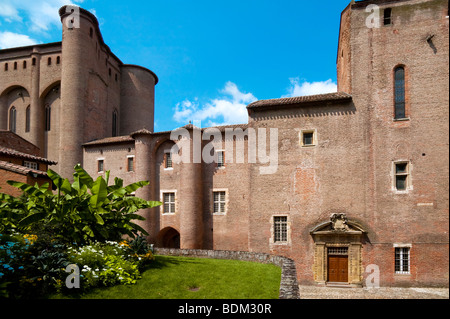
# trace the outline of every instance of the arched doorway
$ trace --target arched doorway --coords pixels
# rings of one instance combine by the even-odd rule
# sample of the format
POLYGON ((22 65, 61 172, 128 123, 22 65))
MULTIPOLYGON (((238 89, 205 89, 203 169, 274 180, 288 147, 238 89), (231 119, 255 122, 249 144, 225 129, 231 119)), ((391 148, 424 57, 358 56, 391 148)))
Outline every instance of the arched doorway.
POLYGON ((179 249, 180 247, 180 233, 175 229, 171 227, 167 227, 160 231, 157 240, 157 246, 163 248, 172 248, 179 249))

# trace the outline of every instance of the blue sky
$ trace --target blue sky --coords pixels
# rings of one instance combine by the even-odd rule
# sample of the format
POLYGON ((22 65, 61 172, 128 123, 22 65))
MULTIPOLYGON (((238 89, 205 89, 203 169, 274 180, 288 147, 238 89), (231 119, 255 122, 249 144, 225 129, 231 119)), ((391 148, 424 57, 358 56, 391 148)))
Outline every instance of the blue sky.
POLYGON ((215 125, 247 123, 246 105, 256 100, 332 92, 336 90, 336 59, 340 14, 351 0, 316 1, 266 0, 229 0, 225 1, 209 0, 161 0, 139 1, 91 0, 33 0, 0 0, 0 48, 61 41, 61 26, 57 10, 63 5, 73 3, 93 12, 98 18, 104 41, 124 63, 142 65, 156 73, 160 81, 156 87, 155 98, 155 131, 167 131, 186 124, 191 120, 201 122, 203 127, 215 125))

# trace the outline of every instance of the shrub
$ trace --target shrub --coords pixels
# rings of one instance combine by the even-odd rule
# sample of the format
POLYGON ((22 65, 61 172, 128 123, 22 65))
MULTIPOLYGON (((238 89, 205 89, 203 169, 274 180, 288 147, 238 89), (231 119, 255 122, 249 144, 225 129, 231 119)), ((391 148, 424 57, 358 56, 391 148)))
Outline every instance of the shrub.
POLYGON ((38 230, 47 233, 52 233, 54 237, 68 244, 76 243, 80 245, 89 244, 95 241, 120 240, 125 234, 133 238, 140 232, 147 234, 139 225, 135 224, 132 220, 145 220, 142 216, 135 213, 139 210, 159 206, 161 202, 147 201, 131 195, 136 190, 149 184, 147 181, 137 182, 123 187, 123 179, 114 178, 114 184, 108 186, 109 180, 109 171, 104 178, 100 175, 95 181, 79 164, 75 168, 74 180, 72 184, 52 170, 48 170, 48 175, 58 190, 54 194, 49 188, 49 184, 39 185, 30 185, 20 182, 8 181, 9 184, 23 191, 23 196, 17 198, 4 194, 0 194, 0 219, 3 231, 13 232, 18 230, 25 232, 38 230))
POLYGON ((70 262, 79 266, 81 273, 81 289, 84 291, 94 287, 103 286, 112 286, 118 284, 134 284, 140 277, 140 271, 141 263, 138 258, 130 257, 128 248, 116 242, 109 242, 103 243, 98 243, 78 248, 74 247, 68 249, 68 254, 70 262))

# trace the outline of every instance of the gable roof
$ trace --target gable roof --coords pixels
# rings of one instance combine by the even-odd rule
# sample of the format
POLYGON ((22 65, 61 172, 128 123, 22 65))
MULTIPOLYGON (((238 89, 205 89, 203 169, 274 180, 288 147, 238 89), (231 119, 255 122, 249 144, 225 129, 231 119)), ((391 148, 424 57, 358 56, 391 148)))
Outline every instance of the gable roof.
POLYGON ((57 163, 58 162, 54 161, 44 158, 29 154, 25 153, 9 148, 1 146, 0 147, 0 154, 26 159, 31 160, 38 162, 52 165, 56 165, 57 163))

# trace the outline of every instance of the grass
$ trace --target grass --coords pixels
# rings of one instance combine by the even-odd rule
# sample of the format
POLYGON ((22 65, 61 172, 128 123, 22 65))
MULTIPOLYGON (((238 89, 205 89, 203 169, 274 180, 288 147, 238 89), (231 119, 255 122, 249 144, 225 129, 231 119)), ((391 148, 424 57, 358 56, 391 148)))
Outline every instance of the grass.
MULTIPOLYGON (((129 286, 121 285, 112 287, 96 289, 84 294, 73 296, 74 298, 89 299, 278 299, 281 276, 281 269, 275 265, 229 260, 200 259, 183 257, 157 256, 151 267, 142 274, 142 278, 134 285, 129 286)), ((56 295, 52 298, 66 298, 67 296, 56 295)))

